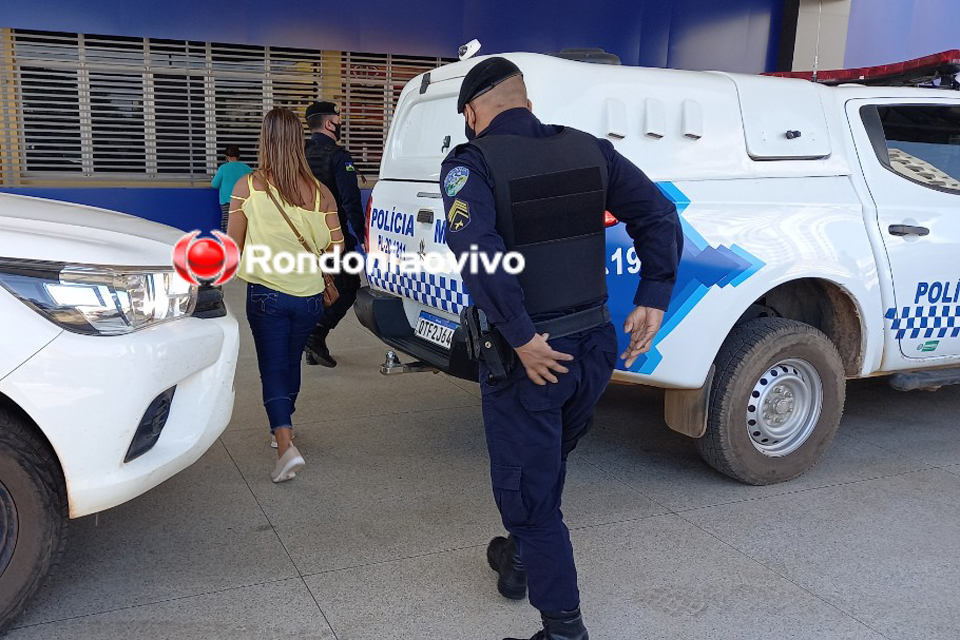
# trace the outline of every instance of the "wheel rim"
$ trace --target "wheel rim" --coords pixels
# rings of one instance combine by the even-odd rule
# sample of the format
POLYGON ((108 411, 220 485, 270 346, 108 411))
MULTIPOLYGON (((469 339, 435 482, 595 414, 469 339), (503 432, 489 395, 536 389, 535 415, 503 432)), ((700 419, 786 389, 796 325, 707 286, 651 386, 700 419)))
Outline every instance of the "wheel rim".
POLYGON ((752 444, 761 453, 770 457, 780 457, 788 455, 804 444, 815 429, 821 414, 823 395, 822 381, 816 369, 806 361, 796 357, 779 362, 763 373, 754 386, 749 398, 746 417, 746 427, 752 444))
POLYGON ((18 516, 16 506, 12 496, 2 482, 0 482, 0 576, 4 573, 14 553, 16 546, 18 534, 18 516))

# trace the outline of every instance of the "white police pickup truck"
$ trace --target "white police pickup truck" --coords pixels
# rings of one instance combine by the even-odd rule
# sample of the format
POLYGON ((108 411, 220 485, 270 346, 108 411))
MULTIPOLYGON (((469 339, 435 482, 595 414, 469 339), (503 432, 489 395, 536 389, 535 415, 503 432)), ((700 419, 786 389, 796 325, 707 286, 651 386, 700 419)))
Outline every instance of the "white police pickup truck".
POLYGON ((183 234, 177 230, 123 214, 34 198, 0 194, 0 629, 17 616, 62 552, 68 520, 111 508, 144 493, 193 463, 214 443, 230 420, 234 399, 233 380, 239 346, 237 321, 225 311, 218 289, 201 293, 175 273, 171 261, 174 245, 183 234))
MULTIPOLYGON (((626 370, 621 360, 615 381, 665 387, 667 425, 694 438, 704 459, 721 472, 747 483, 768 484, 795 478, 819 461, 838 427, 844 404, 846 379, 890 374, 897 389, 928 388, 960 382, 960 92, 944 90, 822 86, 805 80, 599 65, 534 54, 509 54, 524 73, 535 112, 543 122, 571 125, 607 140, 645 171, 678 206, 686 242, 672 302, 651 351, 626 370)), ((464 141, 463 122, 455 107, 460 83, 477 59, 443 66, 411 81, 402 92, 368 210, 367 247, 402 252, 444 251, 445 218, 438 186, 440 163, 451 147, 464 141)), ((363 324, 389 345, 435 368, 476 380, 475 368, 466 360, 457 314, 471 300, 456 273, 406 275, 368 266, 370 288, 363 290, 356 309, 363 324)), ((640 264, 623 225, 608 215, 607 237, 609 306, 618 326, 631 308, 640 264)))

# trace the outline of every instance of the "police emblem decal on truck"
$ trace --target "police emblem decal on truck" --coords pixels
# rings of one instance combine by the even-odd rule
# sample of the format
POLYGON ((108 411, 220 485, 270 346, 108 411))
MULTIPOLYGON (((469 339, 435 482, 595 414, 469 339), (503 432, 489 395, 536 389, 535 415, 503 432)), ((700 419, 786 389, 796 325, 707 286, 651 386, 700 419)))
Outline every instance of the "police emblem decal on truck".
POLYGON ((917 351, 924 353, 928 353, 935 352, 939 346, 940 342, 939 340, 932 340, 934 341, 929 341, 923 344, 918 347, 917 351))

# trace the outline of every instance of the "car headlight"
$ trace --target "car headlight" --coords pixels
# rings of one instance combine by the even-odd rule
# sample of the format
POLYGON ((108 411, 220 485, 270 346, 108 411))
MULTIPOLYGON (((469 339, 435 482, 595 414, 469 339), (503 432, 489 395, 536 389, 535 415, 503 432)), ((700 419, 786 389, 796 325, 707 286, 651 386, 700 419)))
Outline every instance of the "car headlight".
POLYGON ((0 259, 0 285, 33 309, 53 322, 73 332, 92 335, 119 335, 192 314, 197 298, 197 288, 179 277, 172 269, 156 268, 125 268, 89 265, 74 265, 39 261, 0 259))

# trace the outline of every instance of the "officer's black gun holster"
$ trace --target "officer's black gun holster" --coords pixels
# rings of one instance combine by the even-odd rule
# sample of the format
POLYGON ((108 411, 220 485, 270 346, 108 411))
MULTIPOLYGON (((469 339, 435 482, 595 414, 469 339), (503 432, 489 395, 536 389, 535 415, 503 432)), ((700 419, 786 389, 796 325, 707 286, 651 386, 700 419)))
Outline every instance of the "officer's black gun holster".
POLYGON ((472 305, 461 310, 461 326, 465 329, 467 355, 471 360, 483 362, 489 371, 488 375, 491 381, 506 380, 516 367, 516 353, 507 341, 493 325, 489 323, 484 312, 474 305, 472 305))

